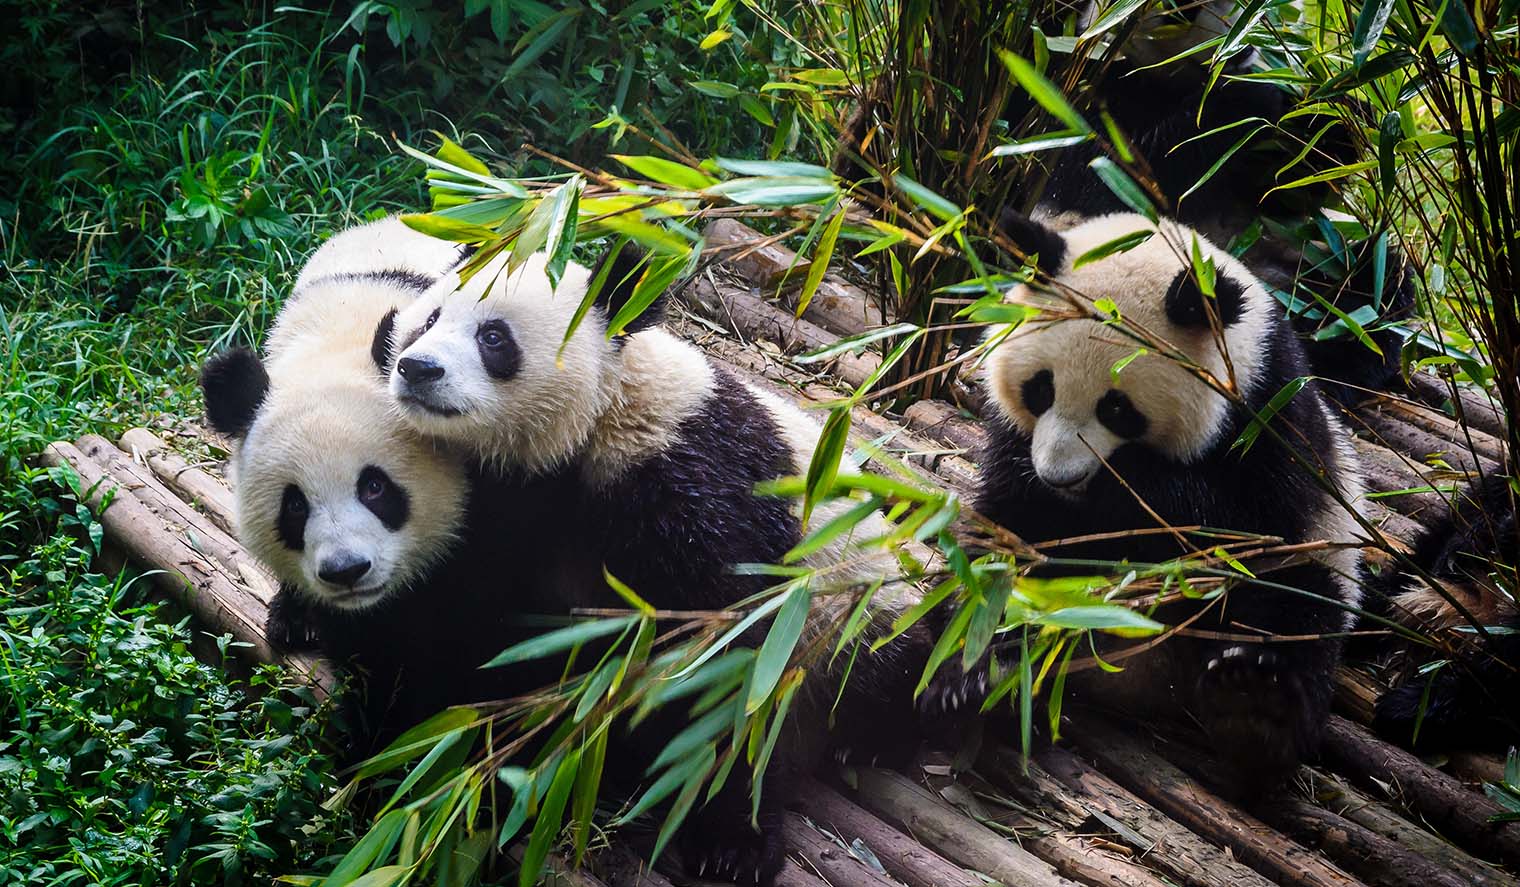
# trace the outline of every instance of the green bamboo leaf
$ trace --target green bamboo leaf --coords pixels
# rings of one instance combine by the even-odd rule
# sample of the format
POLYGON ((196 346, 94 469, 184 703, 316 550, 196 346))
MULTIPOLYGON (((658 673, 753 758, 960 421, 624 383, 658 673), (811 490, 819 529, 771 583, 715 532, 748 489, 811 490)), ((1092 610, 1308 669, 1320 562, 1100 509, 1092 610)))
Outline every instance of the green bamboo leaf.
POLYGON ((992 148, 987 157, 1013 156, 1065 148, 1084 143, 1094 138, 1091 133, 1074 133, 1066 131, 1056 133, 1042 134, 992 148))
POLYGON ((805 69, 791 73, 791 78, 813 85, 830 87, 847 85, 850 81, 845 71, 835 68, 826 68, 822 69, 805 69))
POLYGON ((752 780, 751 824, 757 824, 758 811, 764 785, 764 775, 772 756, 778 738, 784 726, 791 702, 800 683, 800 679, 790 681, 783 689, 762 746, 756 758, 752 780))
POLYGON ((616 826, 625 824, 632 821, 665 799, 688 782, 693 773, 702 769, 702 760, 700 756, 695 756, 665 771, 659 778, 654 781, 626 812, 614 819, 612 824, 616 826))
POLYGON ((511 181, 480 173, 468 168, 458 166, 411 147, 398 141, 398 146, 404 153, 432 167, 454 175, 466 181, 472 181, 492 189, 492 193, 510 197, 525 198, 529 195, 521 186, 511 181))
POLYGON ((930 654, 917 686, 914 691, 915 699, 924 691, 939 669, 964 643, 971 619, 974 614, 974 607, 962 606, 942 632, 930 654))
POLYGON ((806 530, 813 509, 823 496, 831 492, 846 445, 850 422, 850 407, 846 405, 832 410, 824 425, 818 445, 815 449, 807 471, 802 520, 802 527, 806 530))
POLYGON ((627 616, 608 619, 591 620, 570 625, 522 642, 506 650, 481 667, 492 668, 540 658, 564 651, 588 641, 607 636, 624 630, 638 621, 639 616, 627 616))
POLYGON ((587 846, 605 761, 608 737, 608 731, 604 729, 597 732, 589 746, 589 750, 583 752, 575 783, 571 808, 571 821, 574 832, 572 865, 577 868, 582 864, 587 846))
POLYGON ((579 770, 581 750, 577 748, 567 752, 561 760, 535 820, 534 827, 525 850, 518 881, 519 887, 533 887, 539 882, 549 850, 560 832, 563 822, 563 815, 579 770))
POLYGON ((1248 426, 1232 444, 1230 449, 1241 448, 1243 452, 1248 451, 1262 432, 1269 421, 1301 391, 1312 377, 1298 377, 1284 385, 1271 399, 1264 409, 1253 418, 1248 426))
POLYGON ((1476 25, 1467 7, 1466 0, 1449 0, 1444 4, 1445 11, 1441 18, 1440 29, 1458 52, 1464 56, 1471 56, 1477 48, 1480 38, 1476 25))
POLYGON ((498 235, 494 229, 485 226, 462 221, 436 213, 426 214, 404 214, 399 217, 407 227, 429 236, 453 242, 477 244, 496 239, 498 235))
POLYGON ((487 176, 491 173, 487 166, 445 135, 435 130, 433 134, 440 139, 441 143, 436 152, 436 157, 444 162, 480 175, 487 176))
POLYGON ((1313 184, 1335 181, 1372 168, 1378 165, 1378 160, 1368 160, 1343 165, 1272 188, 1267 194, 1282 190, 1287 190, 1313 184))
POLYGON ((746 711, 753 712, 769 697, 782 675, 800 637, 810 609, 811 595, 805 584, 799 584, 790 590, 757 655, 746 704, 746 711))
POLYGON ((1181 195, 1176 199, 1179 205, 1188 197, 1194 193, 1210 180, 1224 164, 1256 135, 1268 127, 1264 126, 1259 126, 1247 133, 1239 139, 1220 155, 1203 175, 1198 179, 1181 195))
POLYGON ((674 736, 647 769, 646 773, 654 773, 688 758, 695 751, 727 729, 732 717, 731 711, 722 705, 708 711, 674 736))
POLYGON ((841 207, 835 213, 823 231, 816 249, 813 254, 806 279, 799 295, 795 315, 800 318, 813 298, 831 259, 838 236, 846 217, 845 209, 841 207))
POLYGON ((498 79, 502 82, 510 82, 556 45, 560 37, 582 11, 581 6, 570 6, 546 17, 524 34, 513 49, 518 54, 498 79))
POLYGON ((792 161, 768 161, 725 158, 719 157, 715 162, 718 168, 739 176, 752 177, 768 177, 811 178, 833 182, 835 177, 828 168, 814 164, 792 161))
POLYGON ((521 198, 499 197, 485 197, 444 209, 436 209, 430 215, 468 224, 478 225, 488 229, 496 229, 519 214, 524 202, 521 198))
POLYGON ((705 189, 703 193, 709 197, 719 197, 741 205, 770 206, 791 206, 822 203, 838 195, 839 189, 836 181, 802 176, 768 176, 764 177, 745 177, 728 180, 705 189))
MULTIPOLYGON (((415 867, 404 865, 391 865, 372 870, 352 881, 342 882, 348 887, 397 887, 409 880, 411 876, 415 871, 415 867)), ((337 887, 337 883, 329 879, 323 883, 337 887)))
POLYGON ((893 177, 893 185, 916 203, 943 221, 950 221, 960 216, 962 211, 957 205, 914 180, 906 176, 900 174, 893 177))
MULTIPOLYGON (((617 256, 628 246, 629 240, 626 236, 616 240, 593 277, 565 332, 559 349, 556 355, 557 364, 567 346, 604 289, 607 285, 618 286, 624 284, 624 280, 612 281, 608 279, 616 263, 617 256)), ((647 257, 634 268, 630 274, 639 274, 647 261, 647 257)))
POLYGON ((1126 252, 1148 241, 1157 233, 1155 229, 1142 229, 1124 235, 1094 247, 1078 256, 1072 263, 1073 269, 1079 268, 1087 264, 1118 253, 1126 252))
POLYGON ((850 532, 862 521, 878 510, 882 504, 881 500, 873 497, 838 515, 813 532, 782 557, 782 564, 795 563, 827 546, 838 538, 850 532))
POLYGON ((1100 156, 1092 160, 1089 165, 1111 192, 1130 208, 1154 223, 1158 222, 1157 211, 1143 190, 1116 164, 1106 157, 1100 156))
POLYGON ((999 55, 1016 81, 1037 103, 1063 123, 1072 132, 1086 134, 1093 132, 1091 126, 1066 100, 1058 88, 1047 79, 1030 63, 1018 55, 1009 51, 1000 51, 999 55))
POLYGON ((1235 12, 1235 22, 1227 33, 1213 56, 1215 77, 1224 67, 1219 63, 1229 59, 1243 46, 1251 31, 1267 11, 1267 0, 1251 0, 1235 12))
POLYGON ((386 772, 420 755, 450 733, 469 727, 479 722, 481 715, 473 709, 460 707, 446 709, 404 732, 379 753, 362 764, 355 777, 361 780, 386 772))
POLYGON ((1165 626, 1128 607, 1107 604, 1061 608, 1050 613, 1035 615, 1031 621, 1036 624, 1068 629, 1105 631, 1131 637, 1158 633, 1165 630, 1165 626))
POLYGON ((437 763, 450 750, 464 741, 468 752, 468 745, 472 743, 476 732, 476 728, 464 728, 443 735, 432 748, 397 787, 384 809, 388 810, 399 802, 437 763))
MULTIPOLYGON (((1395 149, 1401 139, 1402 133, 1402 121, 1398 111, 1390 111, 1385 116, 1380 127, 1377 147, 1380 183, 1384 193, 1389 194, 1393 193, 1396 168, 1395 149)), ((1380 289, 1374 292, 1382 293, 1380 289)))
POLYGON ((674 680, 681 679, 721 652, 736 638, 754 624, 777 610, 787 598, 784 594, 777 594, 751 612, 699 655, 696 660, 686 666, 669 679, 674 680))
POLYGON ((384 859, 399 839, 408 818, 408 811, 397 809, 384 814, 339 862, 330 873, 324 883, 333 887, 352 887, 361 874, 377 860, 384 859))
POLYGON ((901 323, 879 328, 840 339, 821 349, 793 358, 793 363, 806 364, 824 362, 846 352, 860 352, 869 344, 884 339, 906 334, 918 330, 918 326, 908 323, 901 323))
POLYGON ((1011 582, 1005 577, 998 577, 985 587, 984 595, 977 599, 974 611, 967 625, 962 653, 962 668, 968 672, 977 664, 990 645, 995 633, 1002 621, 1012 588, 1011 582))
POLYGON ((1088 41, 1102 34, 1116 26, 1126 21, 1145 5, 1148 0, 1119 0, 1111 6, 1105 8, 1097 18, 1078 38, 1082 41, 1088 41))
POLYGON ((609 340, 622 334, 628 325, 636 319, 680 277, 692 256, 677 254, 653 258, 636 285, 634 291, 608 324, 606 336, 609 340))
POLYGON ((613 157, 636 173, 653 181, 692 191, 700 191, 718 183, 718 180, 695 168, 663 158, 652 156, 634 156, 614 154, 613 157))
POLYGON ((1370 0, 1364 2, 1357 18, 1352 36, 1353 50, 1353 66, 1359 68, 1371 55, 1382 35, 1395 5, 1395 0, 1370 0))
POLYGON ((677 799, 672 805, 658 835, 650 857, 652 861, 657 860, 694 805, 701 790, 704 779, 708 774, 716 760, 716 748, 710 743, 700 756, 694 756, 695 763, 677 799))
POLYGON ((556 289, 571 258, 576 242, 579 200, 584 184, 584 178, 577 174, 558 188, 548 200, 551 206, 547 243, 544 248, 547 254, 546 273, 551 283, 551 289, 556 289))

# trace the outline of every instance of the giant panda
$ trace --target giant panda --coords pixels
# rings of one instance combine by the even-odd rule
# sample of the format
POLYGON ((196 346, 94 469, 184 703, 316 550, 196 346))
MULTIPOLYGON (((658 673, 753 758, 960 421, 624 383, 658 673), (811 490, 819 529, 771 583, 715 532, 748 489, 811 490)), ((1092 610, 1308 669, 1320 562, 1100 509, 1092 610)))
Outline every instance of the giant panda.
MULTIPOLYGON (((552 289, 541 254, 508 273, 502 259, 476 273, 458 293, 435 292, 400 310, 377 329, 375 354, 390 353, 390 393, 406 424, 533 490, 515 498, 540 526, 520 600, 562 612, 575 607, 624 606, 604 579, 603 568, 658 608, 720 610, 754 596, 776 580, 735 570, 740 563, 776 563, 804 537, 799 515, 788 501, 754 495, 757 483, 804 472, 821 429, 782 398, 744 383, 657 324, 658 306, 619 336, 609 337, 607 324, 635 286, 637 257, 625 248, 608 256, 595 272, 572 263, 552 289), (597 303, 566 343, 563 338, 594 276, 606 280, 597 303)), ((782 863, 780 828, 785 805, 830 745, 865 757, 904 756, 918 744, 912 696, 926 661, 929 639, 917 625, 874 654, 863 649, 850 667, 846 691, 835 703, 841 673, 817 667, 805 682, 768 766, 756 827, 750 823, 750 781, 734 774, 704 809, 690 814, 677 845, 690 872, 743 881, 769 881, 782 863), (838 727, 826 737, 830 715, 838 727)), ((898 567, 890 558, 847 553, 840 538, 805 563, 830 568, 819 576, 843 584, 892 577, 898 567)), ((873 599, 882 626, 917 599, 911 588, 892 582, 873 599)), ((840 596, 816 587, 812 626, 823 632, 845 616, 840 596)), ((680 728, 678 713, 660 729, 639 728, 630 740, 636 746, 663 745, 662 730, 680 728)), ((824 502, 810 518, 815 529, 858 502, 824 502)), ((890 529, 880 514, 860 523, 856 538, 880 536, 890 529)))
MULTIPOLYGON (((1514 701, 1520 694, 1520 608, 1516 599, 1516 570, 1520 563, 1520 525, 1516 521, 1515 495, 1508 477, 1490 473, 1456 492, 1453 503, 1412 541, 1411 570, 1388 569, 1376 579, 1374 604, 1381 604, 1390 617, 1442 641, 1452 653, 1447 662, 1428 674, 1413 673, 1377 701, 1374 724, 1379 733, 1401 744, 1427 749, 1502 749, 1520 743, 1520 720, 1514 713, 1514 701), (1468 620, 1469 615, 1488 631, 1488 638, 1480 637, 1468 620), (1466 617, 1453 605, 1453 600, 1468 612, 1466 617)), ((1420 648, 1412 666, 1443 654, 1420 648)))
POLYGON ((984 362, 991 415, 978 492, 978 510, 1031 544, 1113 534, 1044 552, 1073 563, 1044 570, 1087 575, 1103 571, 1083 561, 1160 564, 1221 543, 1205 535, 1173 534, 1156 528, 1198 526, 1278 537, 1290 544, 1321 540, 1346 545, 1236 581, 1220 601, 1185 600, 1161 607, 1156 618, 1173 626, 1202 613, 1192 628, 1247 635, 1330 635, 1323 640, 1265 643, 1177 636, 1127 663, 1122 675, 1074 675, 1068 689, 1106 704, 1198 722, 1231 771, 1226 787, 1244 795, 1267 789, 1314 748, 1328 709, 1331 675, 1360 597, 1359 524, 1314 480, 1315 472, 1354 505, 1364 486, 1347 431, 1310 383, 1278 412, 1269 425, 1311 463, 1301 467, 1265 432, 1248 449, 1233 445, 1255 415, 1289 382, 1311 374, 1304 352, 1272 298, 1239 261, 1180 223, 1123 213, 1097 217, 1060 232, 1013 213, 1002 219, 1007 234, 1025 253, 1038 256, 1040 284, 1015 288, 1010 300, 1042 311, 1006 335, 984 362), (1220 380, 1234 379, 1246 406, 1236 406, 1180 363, 1141 347, 1114 324, 1091 319, 1094 302, 1107 299, 1104 310, 1176 349, 1177 356, 1220 380), (1217 268, 1214 298, 1203 297, 1188 259, 1195 248, 1217 268), (1077 265, 1083 254, 1137 231, 1152 235, 1134 248, 1077 265))
POLYGON ((463 253, 457 245, 425 236, 390 218, 344 231, 330 239, 305 263, 267 338, 264 358, 243 347, 226 351, 206 361, 200 376, 210 425, 234 444, 231 466, 240 542, 279 579, 279 590, 270 606, 266 635, 278 649, 316 649, 361 677, 348 696, 352 735, 347 757, 361 759, 410 726, 448 706, 513 695, 504 673, 477 668, 513 642, 506 574, 494 560, 494 544, 479 542, 483 534, 510 533, 509 516, 494 514, 489 478, 479 478, 466 462, 398 423, 370 351, 375 324, 388 312, 417 298, 437 283, 452 289, 463 253))

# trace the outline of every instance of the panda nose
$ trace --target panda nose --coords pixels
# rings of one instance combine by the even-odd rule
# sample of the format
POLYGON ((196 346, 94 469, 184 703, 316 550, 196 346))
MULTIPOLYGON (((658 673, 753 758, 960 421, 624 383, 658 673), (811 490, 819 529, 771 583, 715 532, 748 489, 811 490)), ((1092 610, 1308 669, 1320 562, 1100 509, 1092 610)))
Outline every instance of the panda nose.
POLYGON ((336 557, 325 561, 319 566, 318 575, 324 582, 351 589, 371 569, 371 561, 360 556, 349 555, 336 557))
POLYGON ((397 363, 397 372, 410 383, 419 384, 433 382, 444 376, 445 368, 436 362, 426 357, 402 357, 397 363))

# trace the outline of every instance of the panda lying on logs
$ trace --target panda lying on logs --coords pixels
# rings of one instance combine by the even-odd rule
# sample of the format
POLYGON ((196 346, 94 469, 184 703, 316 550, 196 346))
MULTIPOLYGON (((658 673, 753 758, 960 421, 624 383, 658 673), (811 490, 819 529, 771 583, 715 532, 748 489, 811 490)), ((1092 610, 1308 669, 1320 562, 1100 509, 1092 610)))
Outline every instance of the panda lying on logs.
MULTIPOLYGON (((1178 635, 1130 661, 1122 675, 1073 675, 1072 690, 1139 712, 1197 720, 1234 774, 1235 789, 1245 794, 1270 787, 1314 749, 1327 711, 1342 632, 1354 621, 1361 571, 1357 521, 1329 493, 1355 504, 1364 488, 1347 432, 1309 382, 1269 423, 1284 441, 1263 432, 1249 448, 1234 445, 1253 418, 1284 386, 1313 372, 1278 305, 1241 263, 1181 224, 1123 213, 1094 218, 1060 233, 1018 215, 1004 217, 1005 233, 1027 254, 1038 254, 1042 284, 1015 289, 1012 300, 1053 312, 1024 323, 995 348, 985 364, 994 416, 982 467, 978 510, 1032 544, 1102 534, 1115 536, 1046 550, 1050 557, 1155 565, 1218 546, 1220 540, 1157 528, 1203 526, 1277 537, 1289 544, 1325 540, 1347 546, 1320 550, 1250 579, 1239 575, 1219 600, 1184 600, 1162 606, 1156 618, 1171 626, 1198 616, 1191 628, 1236 635, 1232 640, 1178 635), (1233 403, 1184 366, 1089 316, 1076 316, 1062 294, 1085 306, 1106 298, 1124 324, 1176 349, 1177 355, 1225 384, 1232 379, 1244 403, 1233 403), (1154 232, 1141 245, 1074 267, 1082 254, 1136 231, 1154 232), (1188 259, 1194 247, 1213 262, 1215 296, 1203 296, 1188 259), (1263 634, 1327 638, 1261 643, 1245 637, 1263 634)), ((1089 576, 1102 570, 1087 564, 1045 569, 1089 576)))
POLYGON ((1413 541, 1411 560, 1419 572, 1390 570, 1378 577, 1376 588, 1386 593, 1391 617, 1444 640, 1455 653, 1450 662, 1426 676, 1415 675, 1377 700, 1375 725, 1381 734, 1399 743, 1426 749, 1502 749, 1520 743, 1520 720, 1512 706, 1520 691, 1520 616, 1516 601, 1516 569, 1520 562, 1520 528, 1516 522, 1515 499, 1508 477, 1489 475, 1458 492, 1455 503, 1413 541), (1488 632, 1485 639, 1472 627, 1469 617, 1488 632), (1441 592, 1432 587, 1426 577, 1438 584, 1441 592))

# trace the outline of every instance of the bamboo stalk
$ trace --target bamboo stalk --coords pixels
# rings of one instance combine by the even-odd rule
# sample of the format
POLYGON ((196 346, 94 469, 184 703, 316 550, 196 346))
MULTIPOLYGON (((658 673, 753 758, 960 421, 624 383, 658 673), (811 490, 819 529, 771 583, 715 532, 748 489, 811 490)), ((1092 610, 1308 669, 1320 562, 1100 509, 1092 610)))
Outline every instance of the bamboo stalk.
POLYGON ((133 428, 123 434, 119 442, 120 449, 131 455, 134 460, 147 464, 154 475, 180 498, 194 505, 199 505, 217 526, 229 534, 236 535, 235 502, 233 493, 227 485, 205 470, 190 464, 151 431, 143 428, 133 428))
MULTIPOLYGON (((881 323, 881 313, 867 293, 859 288, 826 274, 803 314, 804 318, 840 336, 855 335, 881 323)), ((793 266, 802 266, 794 252, 777 243, 753 250, 739 249, 724 253, 728 266, 760 288, 763 296, 775 290, 781 281, 800 283, 806 273, 805 267, 798 273, 793 266)), ((709 224, 704 232, 709 247, 731 247, 763 241, 764 235, 733 219, 718 219, 709 224)))

